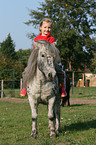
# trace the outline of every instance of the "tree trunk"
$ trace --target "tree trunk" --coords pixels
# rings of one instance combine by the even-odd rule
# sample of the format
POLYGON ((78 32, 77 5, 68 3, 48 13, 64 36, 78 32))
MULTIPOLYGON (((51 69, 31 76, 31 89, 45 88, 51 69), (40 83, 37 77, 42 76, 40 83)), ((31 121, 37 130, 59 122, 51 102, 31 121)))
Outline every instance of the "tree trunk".
POLYGON ((71 71, 72 70, 71 66, 71 62, 68 58, 69 70, 71 71))

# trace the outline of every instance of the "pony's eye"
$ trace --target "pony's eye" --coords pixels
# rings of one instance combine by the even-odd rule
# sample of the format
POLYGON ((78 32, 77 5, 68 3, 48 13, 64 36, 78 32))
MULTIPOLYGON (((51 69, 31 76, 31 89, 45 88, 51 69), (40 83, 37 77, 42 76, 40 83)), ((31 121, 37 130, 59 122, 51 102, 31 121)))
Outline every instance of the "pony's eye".
POLYGON ((43 53, 42 56, 43 57, 45 57, 43 53))

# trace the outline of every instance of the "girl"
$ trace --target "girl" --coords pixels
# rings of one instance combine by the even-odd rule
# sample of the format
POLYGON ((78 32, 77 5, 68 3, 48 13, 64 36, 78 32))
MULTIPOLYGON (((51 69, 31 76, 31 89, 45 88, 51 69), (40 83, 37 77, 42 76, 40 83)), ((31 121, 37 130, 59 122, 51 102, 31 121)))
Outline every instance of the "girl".
MULTIPOLYGON (((52 24, 51 19, 47 18, 46 18, 42 19, 42 21, 40 22, 40 26, 39 29, 40 27, 40 32, 42 33, 38 34, 40 35, 36 37, 35 36, 34 41, 43 40, 50 42, 50 43, 54 43, 55 42, 55 38, 51 36, 51 32, 52 24)), ((65 97, 67 95, 65 90, 64 87, 64 80, 61 81, 63 81, 62 84, 60 80, 61 86, 61 97, 65 97)), ((26 89, 24 86, 21 92, 21 96, 25 96, 27 93, 26 89)), ((58 72, 57 74, 60 76, 60 75, 58 72)), ((34 45, 33 48, 34 49, 35 49, 34 45)))

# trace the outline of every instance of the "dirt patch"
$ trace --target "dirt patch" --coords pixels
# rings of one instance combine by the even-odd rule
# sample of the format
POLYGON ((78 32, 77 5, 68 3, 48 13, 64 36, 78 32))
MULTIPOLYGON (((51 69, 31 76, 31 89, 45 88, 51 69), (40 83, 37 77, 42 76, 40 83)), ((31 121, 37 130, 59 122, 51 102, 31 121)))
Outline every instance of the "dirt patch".
POLYGON ((27 103, 28 101, 28 99, 18 98, 6 97, 2 99, 0 99, 0 101, 6 101, 14 103, 27 103))
MULTIPOLYGON (((77 99, 73 98, 70 98, 70 102, 71 106, 73 104, 96 104, 96 99, 91 99, 93 100, 86 98, 75 98, 77 99)), ((4 97, 6 98, 1 99, 0 97, 0 101, 6 101, 14 103, 28 103, 28 99, 18 98, 4 97)))
POLYGON ((71 106, 73 104, 96 104, 96 99, 91 99, 93 100, 86 98, 78 98, 74 99, 76 98, 71 98, 70 101, 71 106))

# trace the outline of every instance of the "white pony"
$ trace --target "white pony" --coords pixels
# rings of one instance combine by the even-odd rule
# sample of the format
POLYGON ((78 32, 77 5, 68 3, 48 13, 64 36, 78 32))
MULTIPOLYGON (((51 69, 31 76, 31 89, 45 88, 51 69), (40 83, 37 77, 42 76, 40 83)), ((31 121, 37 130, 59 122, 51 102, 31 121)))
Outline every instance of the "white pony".
POLYGON ((55 137, 57 132, 61 131, 60 130, 60 97, 58 83, 58 78, 56 72, 55 65, 57 68, 57 63, 60 61, 59 52, 57 48, 52 44, 49 42, 43 40, 43 41, 32 42, 35 47, 35 50, 32 50, 32 52, 29 58, 27 67, 26 68, 24 74, 24 85, 25 85, 27 89, 28 97, 32 113, 32 130, 31 137, 36 138, 36 135, 37 131, 36 126, 37 114, 38 104, 41 103, 48 105, 48 113, 50 132, 50 137, 55 137), (55 129, 55 121, 56 123, 56 132, 55 129))

